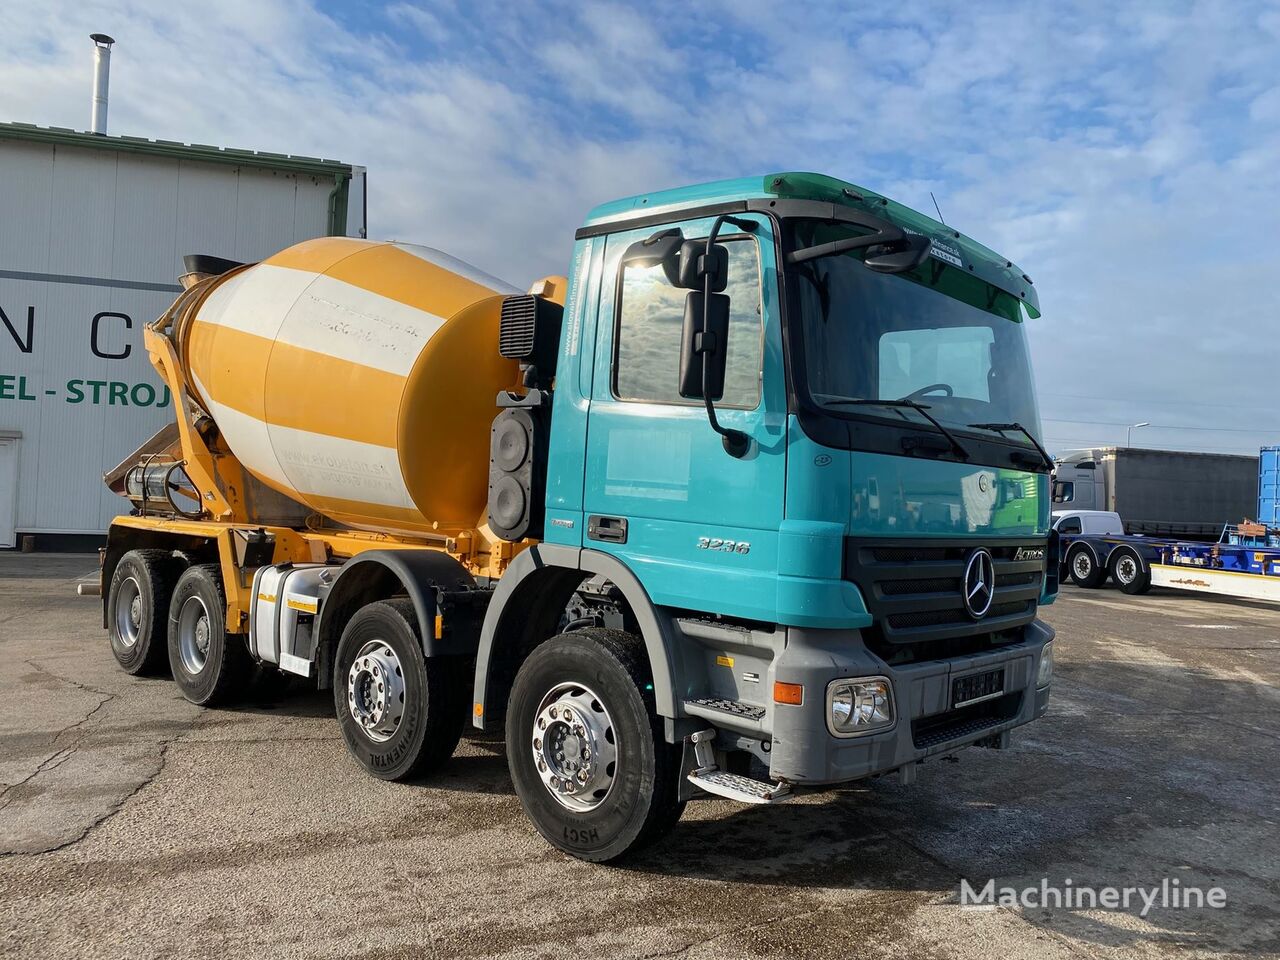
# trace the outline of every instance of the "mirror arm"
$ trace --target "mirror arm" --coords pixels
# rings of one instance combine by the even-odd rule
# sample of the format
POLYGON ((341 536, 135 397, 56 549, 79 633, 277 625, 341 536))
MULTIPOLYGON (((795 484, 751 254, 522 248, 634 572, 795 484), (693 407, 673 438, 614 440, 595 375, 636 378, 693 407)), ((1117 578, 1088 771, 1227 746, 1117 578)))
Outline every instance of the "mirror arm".
MULTIPOLYGON (((754 232, 758 226, 755 222, 722 214, 714 222, 708 236, 702 265, 704 282, 703 321, 704 337, 709 325, 710 300, 712 293, 712 275, 704 268, 711 262, 714 243, 722 225, 728 222, 748 232, 754 232)), ((731 457, 742 458, 747 452, 751 443, 749 437, 741 431, 724 427, 719 423, 709 391, 703 388, 703 398, 709 422, 713 430, 721 436, 724 449, 731 457)), ((702 373, 704 386, 708 381, 709 365, 709 351, 702 348, 702 373)), ((727 350, 727 344, 717 344, 717 349, 727 350)))

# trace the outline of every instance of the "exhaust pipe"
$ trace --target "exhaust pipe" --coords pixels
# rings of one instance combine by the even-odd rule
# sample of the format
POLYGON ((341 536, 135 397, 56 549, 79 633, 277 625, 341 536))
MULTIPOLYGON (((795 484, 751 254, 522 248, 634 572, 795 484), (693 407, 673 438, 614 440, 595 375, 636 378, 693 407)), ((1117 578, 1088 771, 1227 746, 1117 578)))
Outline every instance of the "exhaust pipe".
POLYGON ((90 34, 90 38, 94 43, 94 71, 90 133, 101 135, 106 134, 111 48, 115 41, 112 37, 101 33, 90 34))

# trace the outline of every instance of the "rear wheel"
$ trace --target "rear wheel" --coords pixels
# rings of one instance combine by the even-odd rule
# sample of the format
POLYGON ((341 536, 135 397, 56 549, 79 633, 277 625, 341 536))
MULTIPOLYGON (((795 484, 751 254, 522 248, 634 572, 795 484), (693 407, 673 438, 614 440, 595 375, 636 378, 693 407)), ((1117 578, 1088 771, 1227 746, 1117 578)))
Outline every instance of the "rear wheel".
POLYGON ((681 747, 665 742, 662 719, 655 712, 648 660, 641 639, 623 631, 589 628, 557 636, 540 645, 523 663, 514 683, 508 708, 506 729, 508 760, 515 788, 526 814, 548 842, 575 857, 594 862, 613 860, 648 845, 666 833, 678 819, 684 807, 678 799, 681 747))
POLYGON ((336 714, 349 751, 368 772, 381 779, 401 780, 434 772, 450 758, 460 738, 470 686, 465 661, 457 657, 424 657, 415 608, 408 598, 374 602, 357 611, 342 633, 335 659, 333 685, 336 714))
POLYGON ((1106 576, 1106 570, 1098 564, 1091 550, 1083 544, 1077 544, 1072 550, 1068 557, 1067 565, 1071 579, 1076 585, 1087 588, 1096 588, 1101 586, 1106 576))
POLYGON ((133 675, 162 673, 166 663, 166 632, 170 598, 182 566, 166 550, 130 550, 120 558, 113 574, 108 593, 107 610, 109 634, 112 652, 120 666, 128 673, 133 675))
POLYGON ((1141 560, 1135 551, 1127 548, 1118 548, 1112 553, 1108 564, 1110 575, 1114 583, 1126 594, 1135 595, 1145 593, 1150 589, 1151 583, 1150 570, 1141 560))
POLYGON ((228 701, 237 691, 251 665, 246 639, 240 635, 228 635, 225 630, 226 601, 218 564, 192 566, 178 579, 169 608, 168 643, 169 660, 174 679, 186 699, 200 705, 211 706, 228 701))

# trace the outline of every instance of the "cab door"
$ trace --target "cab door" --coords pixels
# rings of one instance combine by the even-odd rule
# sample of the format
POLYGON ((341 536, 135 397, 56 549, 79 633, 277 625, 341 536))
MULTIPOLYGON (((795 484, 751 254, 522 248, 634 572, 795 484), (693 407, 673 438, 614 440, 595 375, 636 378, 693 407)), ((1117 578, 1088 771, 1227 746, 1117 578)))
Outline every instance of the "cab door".
POLYGON ((759 227, 751 233, 726 224, 719 236, 730 254, 726 293, 731 297, 725 391, 715 408, 722 426, 743 431, 752 441, 745 457, 731 457, 710 425, 702 402, 682 399, 677 388, 686 290, 671 286, 661 269, 621 262, 623 252, 635 242, 676 225, 687 239, 706 238, 714 220, 706 218, 610 235, 605 248, 589 413, 584 484, 585 547, 614 554, 625 561, 657 603, 773 622, 776 603, 777 540, 783 514, 786 446, 786 409, 774 240, 767 218, 748 216, 759 227))

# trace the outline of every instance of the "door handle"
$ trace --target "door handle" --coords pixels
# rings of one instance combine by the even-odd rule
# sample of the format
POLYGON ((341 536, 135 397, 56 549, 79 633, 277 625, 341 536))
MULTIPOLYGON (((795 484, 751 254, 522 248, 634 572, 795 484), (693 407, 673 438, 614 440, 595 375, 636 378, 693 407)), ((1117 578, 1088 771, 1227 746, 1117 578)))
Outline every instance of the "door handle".
POLYGON ((588 517, 588 538, 594 540, 621 544, 627 542, 628 523, 625 518, 609 516, 592 515, 588 517))

